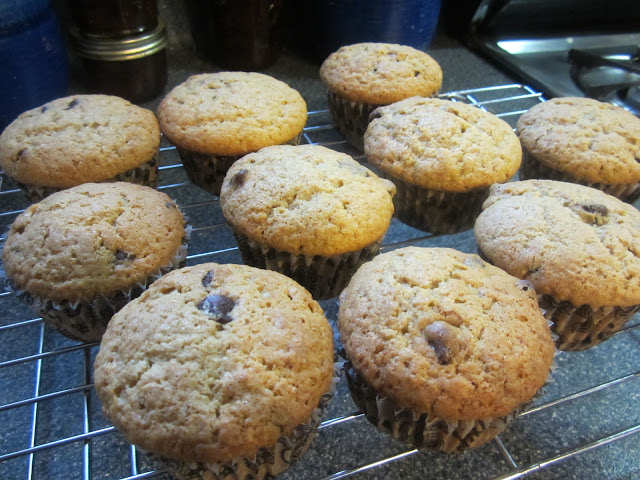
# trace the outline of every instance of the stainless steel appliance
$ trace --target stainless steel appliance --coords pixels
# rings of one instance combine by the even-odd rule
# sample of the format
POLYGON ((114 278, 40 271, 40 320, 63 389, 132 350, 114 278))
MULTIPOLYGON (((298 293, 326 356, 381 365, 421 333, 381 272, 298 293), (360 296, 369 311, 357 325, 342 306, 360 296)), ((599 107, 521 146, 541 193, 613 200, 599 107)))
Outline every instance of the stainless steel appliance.
POLYGON ((572 0, 488 0, 474 1, 464 1, 466 14, 453 16, 453 4, 445 13, 458 22, 455 26, 469 45, 487 56, 548 96, 585 96, 619 105, 638 115, 640 111, 640 2, 625 0, 595 0, 579 2, 572 0))

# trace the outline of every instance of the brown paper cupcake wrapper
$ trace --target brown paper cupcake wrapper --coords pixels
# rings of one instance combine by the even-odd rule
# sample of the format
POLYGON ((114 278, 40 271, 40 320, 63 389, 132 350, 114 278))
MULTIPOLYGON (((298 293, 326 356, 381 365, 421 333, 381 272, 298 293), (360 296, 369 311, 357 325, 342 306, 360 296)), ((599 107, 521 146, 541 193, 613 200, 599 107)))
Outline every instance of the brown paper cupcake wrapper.
POLYGON ((614 306, 596 307, 585 305, 575 306, 566 301, 558 301, 546 294, 538 294, 538 301, 541 307, 545 312, 545 317, 552 322, 552 332, 557 335, 556 346, 561 351, 578 351, 590 348, 603 342, 625 326, 628 321, 640 310, 640 305, 625 307, 614 306))
POLYGON ((394 216, 404 223, 417 229, 437 234, 449 234, 458 233, 473 228, 475 220, 481 211, 482 205, 489 193, 489 188, 464 192, 448 192, 423 188, 389 176, 384 175, 396 185, 396 194, 394 198, 394 216))
POLYGON ((292 278, 309 291, 316 300, 321 300, 336 297, 347 285, 352 276, 361 265, 375 257, 379 252, 383 238, 358 251, 331 256, 316 256, 297 255, 267 247, 251 241, 243 234, 233 231, 235 237, 244 262, 247 265, 269 270, 273 270, 292 278))
POLYGON ((8 286, 20 300, 30 306, 50 326, 71 339, 82 342, 95 342, 100 341, 112 316, 125 306, 128 302, 142 294, 151 284, 169 271, 183 267, 186 263, 187 250, 191 232, 191 226, 187 226, 181 246, 176 250, 169 263, 147 277, 143 282, 137 283, 125 290, 118 291, 108 295, 99 295, 90 300, 68 301, 70 300, 57 301, 33 295, 26 291, 18 288, 8 279, 8 286))
POLYGON ((244 155, 226 156, 221 156, 202 154, 190 152, 180 148, 176 148, 180 157, 184 167, 185 172, 192 183, 206 191, 214 195, 219 196, 224 178, 226 173, 233 163, 244 155))
POLYGON ((566 173, 555 170, 546 165, 541 162, 527 151, 523 148, 523 156, 520 174, 520 179, 546 179, 580 184, 600 190, 608 194, 616 197, 628 203, 633 203, 636 199, 640 197, 640 183, 624 184, 613 184, 591 183, 577 178, 566 173))
MULTIPOLYGON (((244 154, 227 156, 207 154, 203 154, 192 152, 182 148, 176 147, 179 155, 184 167, 185 172, 192 183, 206 191, 214 195, 219 196, 226 173, 233 163, 244 156, 244 154)), ((298 135, 284 144, 293 145, 298 145, 302 137, 302 130, 298 135)))
MULTIPOLYGON (((576 306, 567 301, 560 301, 547 294, 538 294, 537 299, 544 316, 550 324, 553 339, 557 349, 561 351, 575 351, 584 350, 603 342, 625 326, 628 320, 632 318, 634 314, 640 310, 640 305, 628 307, 607 306, 603 307, 592 307, 588 305, 576 306)), ((493 263, 478 245, 477 250, 480 257, 489 263, 493 263)))
POLYGON ((346 99, 328 90, 328 100, 330 116, 334 125, 351 145, 355 147, 358 151, 363 152, 364 148, 363 138, 369 123, 369 115, 380 105, 374 105, 356 102, 346 99))
MULTIPOLYGON (((155 188, 158 186, 158 168, 159 154, 156 153, 151 160, 123 173, 119 174, 105 182, 113 182, 122 181, 155 188)), ((36 203, 42 200, 52 194, 67 188, 55 187, 45 187, 21 183, 22 182, 15 182, 25 194, 29 201, 36 203)))
POLYGON ((336 392, 345 362, 336 356, 334 367, 334 374, 329 391, 323 395, 308 422, 298 425, 290 436, 283 436, 278 439, 275 448, 261 448, 254 457, 240 457, 229 462, 210 464, 195 462, 190 463, 173 460, 153 455, 160 463, 164 464, 173 475, 180 480, 268 480, 288 469, 291 465, 297 461, 307 452, 315 437, 325 411, 336 392))
MULTIPOLYGON (((397 440, 416 449, 441 451, 447 453, 457 453, 476 448, 491 440, 505 430, 507 426, 523 412, 533 405, 533 400, 522 405, 509 414, 501 417, 475 420, 462 420, 454 421, 441 419, 425 413, 421 414, 409 408, 399 406, 390 399, 379 394, 369 385, 364 380, 347 359, 345 366, 345 374, 351 395, 357 407, 361 409, 369 421, 381 431, 388 434, 397 440)), ((534 398, 543 394, 541 389, 534 398)))

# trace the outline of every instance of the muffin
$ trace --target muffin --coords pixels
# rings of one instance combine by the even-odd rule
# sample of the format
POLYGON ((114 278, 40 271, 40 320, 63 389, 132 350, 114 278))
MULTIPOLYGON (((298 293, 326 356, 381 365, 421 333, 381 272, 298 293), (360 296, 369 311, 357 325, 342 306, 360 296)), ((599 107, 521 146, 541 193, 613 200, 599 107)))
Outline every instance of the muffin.
POLYGON ((124 181, 154 187, 158 185, 158 153, 161 135, 158 122, 153 112, 135 105, 119 97, 97 94, 93 95, 75 95, 57 99, 21 114, 0 134, 0 165, 5 173, 18 184, 32 202, 36 202, 54 192, 85 183, 124 181))
POLYGON ((637 255, 640 242, 640 212, 630 205, 597 189, 576 184, 547 180, 527 180, 493 187, 475 226, 475 235, 479 251, 490 262, 519 278, 528 280, 534 285, 546 317, 553 323, 552 330, 558 335, 557 346, 559 350, 582 350, 598 344, 620 329, 640 307, 640 260, 637 255))
POLYGON ((332 330, 320 307, 306 290, 290 279, 278 273, 240 265, 223 265, 208 263, 173 271, 154 283, 142 296, 128 304, 110 321, 95 361, 95 386, 105 414, 128 441, 157 456, 178 479, 260 480, 273 478, 304 454, 313 439, 323 411, 336 388, 332 330))
POLYGON ((391 182, 381 179, 347 155, 318 145, 268 147, 239 159, 228 171, 223 184, 220 199, 221 210, 235 236, 245 264, 277 271, 293 278, 310 291, 317 300, 337 296, 357 268, 377 254, 393 214, 393 195, 396 189, 391 182))
POLYGON ((523 160, 521 179, 548 179, 582 184, 596 188, 630 203, 640 197, 640 119, 621 107, 588 98, 565 97, 552 99, 534 106, 520 117, 516 130, 523 147, 523 160))
POLYGON ((376 107, 393 103, 414 96, 430 97, 437 94, 442 85, 442 71, 440 65, 428 54, 409 46, 395 44, 366 42, 341 47, 324 60, 320 69, 321 80, 327 89, 329 108, 332 121, 348 142, 363 152, 363 136, 369 121, 369 115, 376 107))
POLYGON ((340 297, 338 328, 347 359, 345 367, 349 388, 356 404, 378 429, 413 447, 452 453, 478 447, 496 436, 532 402, 549 377, 555 351, 549 327, 538 306, 534 290, 528 282, 522 281, 483 261, 476 255, 463 253, 447 248, 406 247, 380 255, 360 268, 340 297))
POLYGON ((42 317, 46 323, 70 338, 86 342, 99 341, 111 316, 163 274, 184 264, 190 230, 181 211, 167 195, 151 188, 124 182, 85 184, 55 193, 26 209, 11 225, 2 252, 4 267, 10 287, 42 317))
POLYGON ((222 72, 194 75, 173 89, 161 102, 157 112, 162 132, 177 149, 189 179, 196 185, 215 195, 219 195, 224 175, 233 162, 244 155, 268 146, 283 144, 298 144, 307 119, 307 109, 305 101, 297 91, 281 81, 264 74, 253 72, 222 72))
POLYGON ((397 218, 410 226, 433 233, 454 233, 471 229, 492 184, 506 182, 517 172, 521 162, 522 153, 518 139, 509 125, 498 117, 471 105, 442 99, 413 97, 375 110, 364 138, 366 159, 385 176, 393 181, 397 188, 397 194, 394 200, 397 218))

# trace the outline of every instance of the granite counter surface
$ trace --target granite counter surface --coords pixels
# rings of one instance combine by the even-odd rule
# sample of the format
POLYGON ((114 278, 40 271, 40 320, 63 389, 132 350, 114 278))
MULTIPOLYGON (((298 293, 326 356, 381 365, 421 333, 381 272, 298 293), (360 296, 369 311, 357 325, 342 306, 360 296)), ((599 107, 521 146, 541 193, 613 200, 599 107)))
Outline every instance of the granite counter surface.
MULTIPOLYGON (((325 419, 341 419, 322 427, 308 454, 279 479, 290 479, 472 479, 525 478, 532 479, 640 479, 640 321, 635 317, 625 331, 588 351, 558 354, 552 380, 534 409, 514 422, 498 439, 474 451, 454 455, 414 452, 377 431, 357 411, 342 380, 325 419)), ((0 297, 2 316, 0 323, 0 479, 78 479, 169 478, 161 472, 147 474, 159 466, 140 452, 131 449, 100 414, 100 405, 91 387, 91 366, 98 346, 82 347, 43 326, 15 297, 6 294, 0 297), (36 404, 28 398, 50 395, 36 404)), ((196 227, 188 262, 241 262, 233 240, 220 215, 217 199, 190 185, 174 187, 187 180, 179 168, 168 168, 162 175, 162 187, 186 208, 196 227), (214 257, 196 254, 220 249, 214 257)), ((444 74, 442 93, 519 82, 442 32, 438 32, 428 51, 441 64, 444 74)), ((167 20, 169 35, 167 92, 192 74, 221 70, 195 50, 180 2, 161 1, 161 15, 167 20)), ((286 46, 275 64, 263 71, 299 89, 311 112, 327 109, 326 93, 318 76, 320 60, 286 46)), ((472 232, 434 237, 408 227, 394 220, 384 243, 386 250, 409 243, 424 246, 448 246, 469 252, 476 252, 472 232)), ((2 190, 2 227, 4 231, 26 203, 20 192, 4 193, 13 189, 5 180, 2 190)), ((321 302, 329 320, 335 321, 337 306, 335 299, 321 302)), ((329 129, 308 141, 339 141, 335 131, 329 129)), ((162 165, 180 164, 174 150, 163 151, 162 165)), ((315 125, 328 125, 328 116, 321 112, 309 120, 315 125)), ((162 96, 143 105, 154 111, 162 96)), ((348 147, 338 142, 335 147, 351 153, 348 147)), ((80 84, 74 82, 73 91, 82 91, 80 84)))

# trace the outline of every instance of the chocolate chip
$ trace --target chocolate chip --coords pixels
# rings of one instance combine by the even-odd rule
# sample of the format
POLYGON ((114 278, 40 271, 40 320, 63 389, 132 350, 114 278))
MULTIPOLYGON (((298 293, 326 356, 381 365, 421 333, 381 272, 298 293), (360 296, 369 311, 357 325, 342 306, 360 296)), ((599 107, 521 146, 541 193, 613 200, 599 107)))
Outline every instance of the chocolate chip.
POLYGON ((46 105, 42 107, 40 111, 42 112, 40 113, 45 113, 48 109, 48 108, 46 105))
MULTIPOLYGON (((424 330, 424 335, 429 345, 433 350, 438 361, 442 365, 447 365, 451 363, 453 358, 461 349, 461 343, 464 343, 464 339, 461 335, 459 328, 445 321, 436 321, 428 325, 424 330)), ((449 312, 448 316, 452 318, 457 317, 457 320, 461 320, 460 316, 454 312, 449 312)))
POLYGON ((248 174, 248 170, 244 169, 242 169, 239 171, 231 178, 230 183, 232 188, 236 189, 242 186, 245 182, 248 174))
POLYGON ((202 282, 202 284, 205 288, 210 286, 212 282, 214 274, 213 270, 211 270, 207 272, 207 274, 203 277, 202 282))
POLYGON ((590 204, 586 205, 581 206, 586 212, 600 215, 605 216, 608 214, 608 209, 606 206, 599 204, 590 204))
POLYGON ((417 77, 419 76, 421 72, 419 71, 414 71, 414 76, 417 77))
POLYGON ((214 294, 208 296, 197 305, 197 308, 209 315, 212 319, 221 324, 225 324, 231 322, 233 319, 228 314, 234 308, 235 303, 231 298, 221 295, 214 294))
POLYGON ((166 209, 167 208, 169 209, 176 208, 176 205, 174 203, 170 202, 165 202, 166 209))
POLYGON ((608 220, 607 216, 609 212, 607 207, 601 204, 582 204, 584 205, 579 205, 580 209, 578 213, 583 221, 586 223, 597 225, 604 225, 608 220))
POLYGON ((438 362, 442 365, 446 365, 451 363, 451 358, 449 349, 442 343, 436 340, 429 340, 428 342, 429 346, 433 348, 438 362))
POLYGON ((116 263, 120 263, 134 260, 136 257, 136 255, 125 252, 121 250, 117 250, 115 254, 115 257, 116 263))
POLYGON ((72 109, 79 104, 79 100, 77 99, 73 99, 68 105, 66 108, 66 110, 68 110, 72 109))

